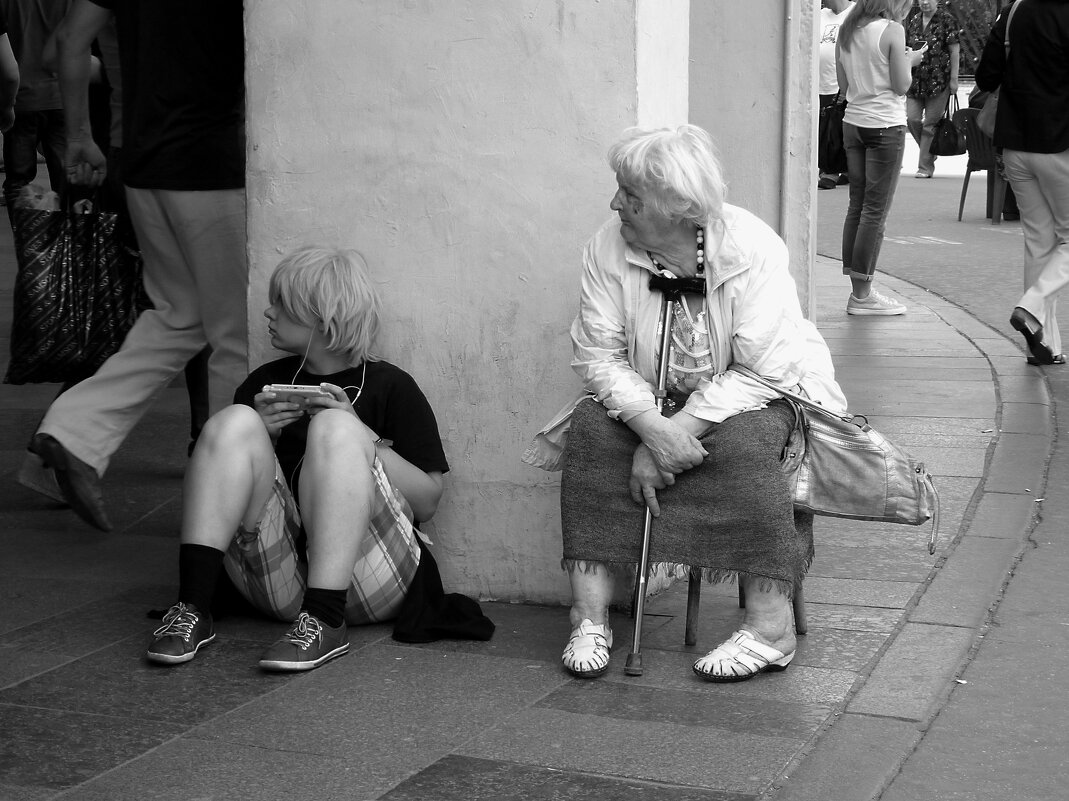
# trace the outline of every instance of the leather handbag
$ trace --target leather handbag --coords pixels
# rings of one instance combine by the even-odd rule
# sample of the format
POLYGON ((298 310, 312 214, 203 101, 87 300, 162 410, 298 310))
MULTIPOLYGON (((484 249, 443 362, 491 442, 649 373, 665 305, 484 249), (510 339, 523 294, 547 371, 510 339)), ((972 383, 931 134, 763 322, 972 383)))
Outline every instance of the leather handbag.
POLYGON ((965 133, 957 126, 953 120, 959 109, 959 105, 956 95, 951 95, 948 99, 947 105, 943 116, 936 124, 933 137, 929 149, 930 154, 937 156, 953 156, 965 154, 967 150, 965 133))
POLYGON ((920 525, 932 520, 932 531, 928 545, 929 554, 934 554, 938 530, 939 499, 932 477, 923 464, 871 427, 864 415, 836 414, 808 399, 777 386, 745 367, 733 365, 731 369, 779 393, 791 406, 795 414, 795 425, 784 448, 781 464, 790 481, 795 509, 817 515, 911 525, 920 525))

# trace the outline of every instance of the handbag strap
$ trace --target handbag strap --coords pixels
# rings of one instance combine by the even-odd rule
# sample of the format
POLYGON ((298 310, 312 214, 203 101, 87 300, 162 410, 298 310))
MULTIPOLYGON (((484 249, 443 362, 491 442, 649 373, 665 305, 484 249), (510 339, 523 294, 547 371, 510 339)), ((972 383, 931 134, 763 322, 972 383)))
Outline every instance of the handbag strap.
POLYGON ((1004 44, 1005 56, 1008 58, 1010 50, 1010 40, 1009 35, 1010 25, 1015 12, 1022 1, 1023 0, 1015 0, 1008 14, 1004 37, 1004 44))
POLYGON ((819 404, 799 394, 781 387, 769 381, 743 365, 734 362, 729 369, 749 378, 807 409, 824 415, 837 418, 845 422, 850 422, 860 417, 867 422, 863 415, 856 415, 848 413, 841 415, 833 412, 819 404))

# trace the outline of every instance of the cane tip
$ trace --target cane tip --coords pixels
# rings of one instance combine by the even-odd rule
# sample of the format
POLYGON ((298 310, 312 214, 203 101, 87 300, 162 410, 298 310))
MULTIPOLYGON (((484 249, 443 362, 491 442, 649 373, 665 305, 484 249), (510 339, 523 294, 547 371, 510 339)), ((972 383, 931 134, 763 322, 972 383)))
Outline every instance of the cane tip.
POLYGON ((643 673, 642 656, 640 652, 638 653, 629 653, 627 659, 624 670, 625 675, 632 676, 641 676, 643 673))

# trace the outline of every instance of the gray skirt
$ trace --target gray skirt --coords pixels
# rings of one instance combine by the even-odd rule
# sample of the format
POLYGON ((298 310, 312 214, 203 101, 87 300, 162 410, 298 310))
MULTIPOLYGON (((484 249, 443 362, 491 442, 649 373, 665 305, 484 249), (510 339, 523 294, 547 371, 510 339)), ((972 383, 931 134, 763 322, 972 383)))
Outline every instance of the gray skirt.
MULTIPOLYGON (((776 400, 765 409, 743 412, 713 426, 700 440, 710 454, 702 464, 677 476, 674 485, 658 492, 661 513, 652 526, 650 564, 674 572, 683 567, 699 567, 706 581, 726 581, 741 575, 760 578, 762 588, 775 588, 791 597, 813 559, 812 515, 794 512, 789 486, 778 464, 793 421, 793 413, 785 402, 776 400)), ((563 564, 567 570, 592 569, 592 563, 605 563, 612 568, 636 565, 640 557, 645 508, 630 498, 629 483, 633 453, 640 440, 625 424, 609 418, 604 406, 589 398, 578 405, 573 415, 565 452, 561 489, 563 564)))

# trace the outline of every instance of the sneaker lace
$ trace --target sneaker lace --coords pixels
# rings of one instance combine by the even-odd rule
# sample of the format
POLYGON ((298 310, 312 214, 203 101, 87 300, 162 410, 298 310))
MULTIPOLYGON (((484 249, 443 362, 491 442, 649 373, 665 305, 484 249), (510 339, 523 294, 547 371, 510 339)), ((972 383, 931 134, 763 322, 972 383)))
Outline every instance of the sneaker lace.
POLYGON ((163 625, 154 631, 153 637, 176 636, 187 642, 189 641, 193 630, 199 620, 199 615, 184 604, 180 603, 170 608, 163 618, 163 625))
POLYGON ((320 621, 306 612, 301 612, 296 622, 285 636, 286 640, 304 649, 308 649, 314 641, 321 637, 322 625, 320 621))

